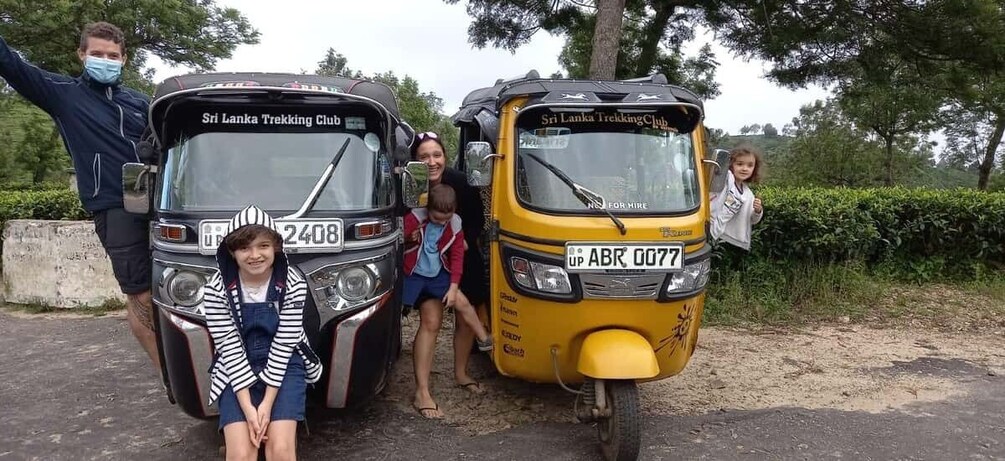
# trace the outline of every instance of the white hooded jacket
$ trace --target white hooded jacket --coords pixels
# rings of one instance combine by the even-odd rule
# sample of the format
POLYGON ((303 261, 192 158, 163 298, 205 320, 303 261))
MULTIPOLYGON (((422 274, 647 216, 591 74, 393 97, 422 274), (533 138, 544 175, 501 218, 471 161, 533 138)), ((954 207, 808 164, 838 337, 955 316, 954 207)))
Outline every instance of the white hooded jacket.
POLYGON ((732 172, 728 170, 726 183, 722 191, 718 192, 711 202, 711 220, 710 233, 714 240, 722 240, 745 250, 749 251, 751 242, 752 227, 760 221, 763 216, 763 212, 759 213, 754 211, 753 204, 755 197, 749 187, 744 185, 741 189, 737 187, 735 178, 732 172))

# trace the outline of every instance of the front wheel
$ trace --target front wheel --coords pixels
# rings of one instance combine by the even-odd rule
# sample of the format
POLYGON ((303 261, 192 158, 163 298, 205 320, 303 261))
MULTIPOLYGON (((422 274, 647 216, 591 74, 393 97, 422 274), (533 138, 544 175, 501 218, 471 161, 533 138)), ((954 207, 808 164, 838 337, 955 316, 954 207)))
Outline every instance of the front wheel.
POLYGON ((606 398, 606 403, 610 410, 610 416, 598 419, 598 433, 605 459, 611 461, 627 461, 637 459, 640 451, 641 435, 641 420, 639 407, 638 390, 636 382, 632 380, 613 380, 605 382, 606 398))

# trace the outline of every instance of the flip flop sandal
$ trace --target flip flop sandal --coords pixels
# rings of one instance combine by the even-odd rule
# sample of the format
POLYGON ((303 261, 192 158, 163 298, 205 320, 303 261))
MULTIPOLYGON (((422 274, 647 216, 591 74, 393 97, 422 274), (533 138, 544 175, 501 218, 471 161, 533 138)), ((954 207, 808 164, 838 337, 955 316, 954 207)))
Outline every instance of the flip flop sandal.
POLYGON ((457 384, 457 387, 462 388, 475 395, 481 395, 485 393, 485 391, 481 384, 477 381, 473 381, 468 383, 462 384, 457 384))
POLYGON ((430 411, 439 411, 438 404, 434 404, 434 407, 419 407, 415 405, 412 406, 418 411, 419 415, 426 419, 442 419, 442 416, 429 416, 423 412, 430 411))

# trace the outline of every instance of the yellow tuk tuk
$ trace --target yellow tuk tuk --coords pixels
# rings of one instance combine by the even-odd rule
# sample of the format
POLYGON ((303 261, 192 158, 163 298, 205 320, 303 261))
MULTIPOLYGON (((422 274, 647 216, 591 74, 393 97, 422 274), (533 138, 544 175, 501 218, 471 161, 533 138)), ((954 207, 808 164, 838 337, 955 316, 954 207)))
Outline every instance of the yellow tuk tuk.
POLYGON ((534 72, 469 93, 453 120, 459 129, 464 153, 458 162, 472 185, 486 187, 489 217, 483 243, 488 255, 490 294, 488 311, 482 313, 498 343, 491 356, 500 374, 534 382, 555 383, 576 394, 575 415, 581 421, 595 421, 606 459, 636 459, 640 446, 640 416, 637 383, 669 377, 682 372, 695 348, 710 266, 710 247, 707 236, 709 183, 717 162, 704 158, 703 104, 693 92, 668 84, 662 75, 624 81, 595 81, 543 79, 534 72))

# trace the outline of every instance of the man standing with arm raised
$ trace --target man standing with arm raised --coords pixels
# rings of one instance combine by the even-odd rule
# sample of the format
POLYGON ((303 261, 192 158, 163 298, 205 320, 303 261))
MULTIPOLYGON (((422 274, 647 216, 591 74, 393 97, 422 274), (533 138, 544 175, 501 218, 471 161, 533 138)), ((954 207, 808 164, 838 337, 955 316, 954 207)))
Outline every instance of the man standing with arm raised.
POLYGON ((77 54, 85 70, 79 78, 47 72, 25 61, 0 37, 0 76, 17 92, 50 115, 54 121, 76 170, 79 196, 84 208, 94 216, 95 230, 112 263, 113 271, 122 291, 128 298, 128 322, 134 335, 146 351, 158 371, 160 366, 152 320, 151 285, 151 261, 149 251, 149 224, 146 217, 127 213, 123 207, 122 182, 123 163, 139 161, 134 149, 147 123, 149 97, 121 85, 122 68, 127 59, 123 32, 117 27, 104 21, 85 25, 81 35, 77 54))

